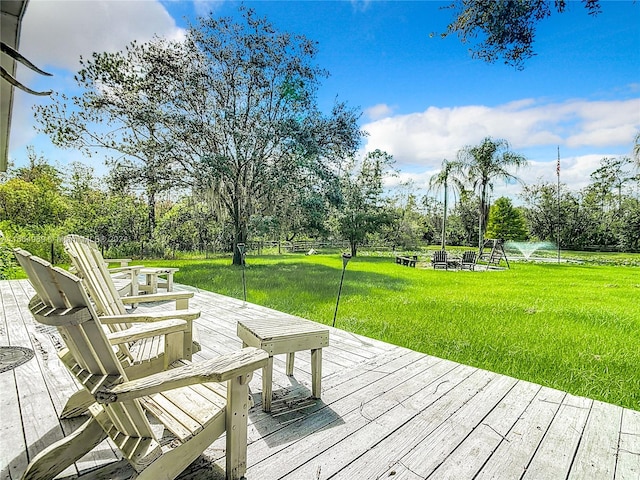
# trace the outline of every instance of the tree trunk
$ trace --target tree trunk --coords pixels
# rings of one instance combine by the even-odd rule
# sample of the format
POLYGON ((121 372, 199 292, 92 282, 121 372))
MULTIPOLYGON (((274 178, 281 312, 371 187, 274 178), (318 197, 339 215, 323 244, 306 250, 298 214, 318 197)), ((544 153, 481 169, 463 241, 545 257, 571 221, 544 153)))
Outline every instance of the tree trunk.
POLYGON ((442 229, 441 246, 442 250, 445 250, 446 244, 446 232, 447 210, 447 184, 445 181, 444 188, 444 203, 443 220, 442 229))
POLYGON ((155 231, 156 223, 156 219, 155 208, 156 204, 155 195, 155 191, 148 191, 148 218, 149 238, 152 239, 155 231))
POLYGON ((488 217, 487 185, 483 183, 481 191, 479 205, 479 238, 478 243, 480 250, 483 246, 484 234, 488 217))
POLYGON ((241 243, 246 244, 248 233, 248 220, 247 215, 243 214, 249 209, 243 208, 242 197, 239 183, 236 181, 235 190, 235 197, 231 214, 234 226, 233 253, 233 265, 243 265, 243 257, 238 248, 238 244, 241 243))
POLYGON ((352 257, 356 257, 357 253, 357 242, 354 241, 350 241, 351 253, 352 257))

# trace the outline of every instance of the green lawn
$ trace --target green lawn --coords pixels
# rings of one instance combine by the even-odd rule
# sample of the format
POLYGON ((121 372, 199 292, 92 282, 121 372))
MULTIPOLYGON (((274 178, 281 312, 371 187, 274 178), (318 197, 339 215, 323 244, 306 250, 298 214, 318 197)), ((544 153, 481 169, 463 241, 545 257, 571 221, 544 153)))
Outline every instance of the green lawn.
MULTIPOLYGON (((440 357, 498 372, 581 395, 640 410, 640 254, 586 254, 563 252, 563 257, 571 257, 588 263, 513 263, 510 271, 460 272, 403 267, 395 264, 391 256, 368 256, 364 253, 348 264, 337 321, 337 327, 440 357)), ((332 322, 342 265, 339 253, 328 255, 305 256, 300 254, 248 256, 246 274, 249 301, 327 324, 332 322)), ((145 265, 172 265, 180 267, 176 281, 242 299, 242 268, 230 266, 230 257, 205 260, 144 260, 145 265)))
MULTIPOLYGON (((581 395, 640 410, 640 267, 557 263, 512 263, 510 271, 460 272, 401 267, 388 257, 362 256, 352 260, 347 267, 337 320, 337 327, 440 357, 498 372, 581 395)), ((332 322, 342 265, 339 255, 291 255, 251 257, 247 258, 246 275, 248 301, 327 324, 332 322)), ((229 257, 209 260, 144 261, 148 265, 171 264, 180 267, 176 281, 242 299, 242 269, 229 264, 229 257)))

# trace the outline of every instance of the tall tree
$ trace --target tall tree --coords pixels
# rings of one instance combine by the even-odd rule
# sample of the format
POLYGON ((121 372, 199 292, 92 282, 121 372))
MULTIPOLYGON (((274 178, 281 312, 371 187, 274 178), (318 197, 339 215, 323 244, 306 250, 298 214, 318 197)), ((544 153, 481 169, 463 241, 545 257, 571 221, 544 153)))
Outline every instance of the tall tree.
POLYGON ((572 248, 579 249, 589 245, 597 244, 603 236, 598 230, 602 231, 604 222, 599 210, 594 207, 596 203, 590 189, 586 189, 579 194, 571 191, 565 185, 561 185, 560 192, 560 204, 558 208, 558 186, 556 182, 548 182, 524 186, 520 196, 524 203, 523 211, 529 230, 529 235, 532 239, 555 242, 558 234, 558 218, 560 218, 560 242, 563 248, 572 248))
POLYGON ((477 237, 478 213, 478 206, 479 200, 473 191, 463 187, 460 191, 459 198, 452 211, 448 221, 448 230, 449 242, 456 245, 465 245, 470 246, 478 243, 477 237))
POLYGON ((0 220, 6 220, 15 226, 23 226, 33 230, 48 225, 60 225, 66 217, 68 212, 68 207, 63 196, 63 175, 58 169, 48 163, 43 157, 36 154, 33 148, 29 147, 28 152, 29 165, 9 170, 6 182, 0 183, 0 220))
POLYGON ((600 161, 601 166, 590 175, 592 181, 592 185, 595 190, 601 192, 602 196, 603 204, 612 191, 615 191, 615 201, 618 212, 622 206, 622 198, 623 188, 626 183, 636 180, 638 177, 634 176, 631 171, 632 160, 628 157, 605 158, 600 161))
POLYGON ((617 233, 619 247, 624 250, 633 250, 638 251, 640 248, 640 199, 629 197, 625 199, 625 203, 622 212, 622 216, 620 220, 620 228, 617 233))
POLYGON ((383 192, 383 180, 386 175, 392 174, 393 157, 387 153, 380 150, 376 150, 367 154, 361 161, 351 158, 347 163, 341 179, 341 189, 342 201, 338 211, 338 226, 340 234, 349 241, 352 256, 356 256, 358 247, 370 234, 375 232, 392 220, 389 210, 385 208, 382 196, 383 192))
POLYGON ((438 232, 441 228, 440 213, 442 210, 442 203, 432 196, 427 194, 420 199, 419 205, 420 213, 422 217, 422 241, 428 244, 434 244, 438 236, 438 232))
POLYGON ((518 209, 514 207, 510 199, 505 197, 499 197, 491 207, 487 229, 487 234, 492 238, 497 238, 507 240, 522 240, 526 239, 528 233, 523 215, 518 209))
POLYGON ((436 190, 443 189, 443 218, 442 223, 441 246, 443 250, 446 248, 446 230, 448 206, 448 195, 450 187, 455 192, 460 191, 463 186, 460 178, 462 163, 455 161, 449 161, 444 159, 442 163, 442 168, 439 173, 435 174, 430 178, 428 186, 429 190, 436 190))
POLYGON ((389 226, 388 230, 379 232, 386 243, 390 243, 394 248, 399 247, 406 249, 415 249, 419 244, 425 232, 425 216, 420 213, 415 184, 411 181, 403 182, 396 188, 397 192, 394 196, 388 199, 389 207, 393 212, 392 222, 389 226))
POLYGON ((330 115, 324 115, 317 109, 315 93, 320 80, 327 74, 313 63, 317 52, 316 44, 303 36, 278 32, 265 18, 257 18, 252 10, 241 8, 243 19, 238 24, 229 18, 203 18, 197 27, 190 29, 187 41, 195 47, 191 49, 192 65, 197 67, 179 93, 182 110, 190 115, 176 114, 176 122, 182 129, 180 135, 184 142, 184 164, 202 188, 211 188, 234 226, 234 264, 240 264, 241 258, 236 245, 247 241, 249 223, 253 215, 260 214, 277 196, 278 191, 286 191, 287 187, 302 177, 313 178, 336 175, 338 161, 355 153, 362 135, 357 125, 358 113, 342 104, 336 104, 330 115))
POLYGON ((185 44, 158 39, 146 44, 131 43, 123 52, 107 53, 94 53, 90 59, 81 59, 81 69, 73 78, 83 93, 77 96, 54 95, 51 104, 36 107, 36 117, 43 132, 49 134, 54 144, 63 148, 75 148, 87 155, 106 154, 108 163, 113 169, 111 174, 121 183, 144 192, 148 207, 148 233, 153 232, 156 222, 155 202, 159 193, 183 184, 183 176, 174 159, 176 138, 166 120, 166 114, 175 84, 169 81, 177 75, 169 75, 170 70, 181 64, 186 56, 185 44))
POLYGON ((506 180, 520 180, 512 171, 524 166, 527 162, 525 157, 510 150, 509 143, 503 139, 493 139, 487 136, 480 145, 472 146, 466 146, 458 152, 458 160, 465 169, 467 179, 480 198, 479 209, 479 248, 482 247, 483 240, 489 213, 489 195, 493 188, 495 180, 501 179, 506 180))
MULTIPOLYGON (((539 183, 523 186, 520 196, 525 206, 524 215, 530 230, 530 236, 538 240, 551 241, 556 241, 558 213, 558 186, 554 183, 539 183)), ((561 204, 566 205, 568 199, 562 197, 561 204)), ((567 192, 564 187, 561 192, 567 192)), ((566 206, 562 211, 567 212, 566 206)))
MULTIPOLYGON (((472 57, 493 63, 500 59, 506 64, 522 70, 526 61, 535 55, 533 47, 538 22, 552 15, 553 12, 561 13, 565 11, 568 2, 564 0, 502 0, 456 0, 447 7, 453 11, 453 19, 441 37, 457 34, 463 44, 476 42, 470 50, 472 57)), ((589 15, 597 15, 600 11, 600 0, 581 0, 589 15)))

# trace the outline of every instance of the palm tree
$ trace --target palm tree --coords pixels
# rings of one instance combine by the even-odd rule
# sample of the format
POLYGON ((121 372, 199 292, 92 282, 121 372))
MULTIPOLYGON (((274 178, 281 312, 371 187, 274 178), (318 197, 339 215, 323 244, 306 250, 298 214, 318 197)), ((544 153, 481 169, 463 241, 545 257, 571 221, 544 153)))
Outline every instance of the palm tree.
POLYGON ((459 178, 458 178, 461 172, 461 166, 460 162, 454 161, 449 161, 444 159, 442 163, 442 168, 440 172, 431 176, 428 185, 429 190, 439 190, 441 187, 444 191, 444 202, 442 227, 441 248, 444 250, 446 246, 446 230, 448 194, 448 189, 450 185, 454 191, 459 191, 462 187, 462 183, 459 178))
POLYGON ((518 177, 510 171, 526 165, 527 161, 525 157, 510 150, 510 146, 507 140, 501 139, 494 140, 490 137, 486 137, 481 144, 474 146, 466 146, 458 152, 458 160, 466 171, 466 176, 468 181, 479 196, 479 248, 482 248, 484 231, 485 231, 489 213, 489 195, 493 188, 494 180, 499 179, 520 181, 518 177))

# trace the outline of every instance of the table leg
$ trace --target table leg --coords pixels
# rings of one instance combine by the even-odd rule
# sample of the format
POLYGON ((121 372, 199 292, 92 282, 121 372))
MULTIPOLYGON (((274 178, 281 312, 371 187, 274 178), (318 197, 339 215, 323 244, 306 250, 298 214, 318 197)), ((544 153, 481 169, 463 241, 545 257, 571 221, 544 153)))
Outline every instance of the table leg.
POLYGON ((272 386, 273 364, 273 356, 269 356, 267 363, 263 368, 262 377, 262 383, 263 391, 262 395, 263 405, 263 411, 270 412, 271 408, 272 394, 272 386))
POLYGON ((312 398, 320 398, 321 396, 322 363, 322 348, 318 349, 312 349, 311 352, 312 385, 312 398))
POLYGON ((172 292, 173 290, 173 272, 168 272, 167 277, 167 292, 172 292))
MULTIPOLYGON (((137 275, 134 271, 132 274, 131 272, 131 296, 135 296, 139 295, 139 280, 137 275)), ((137 306, 137 304, 133 306, 137 306)))
POLYGON ((151 294, 157 293, 157 281, 158 279, 157 274, 153 273, 155 274, 147 274, 147 280, 146 282, 149 287, 150 292, 148 293, 153 293, 151 294))
POLYGON ((294 365, 295 357, 295 352, 292 352, 287 354, 286 368, 286 375, 289 376, 293 376, 294 365))

